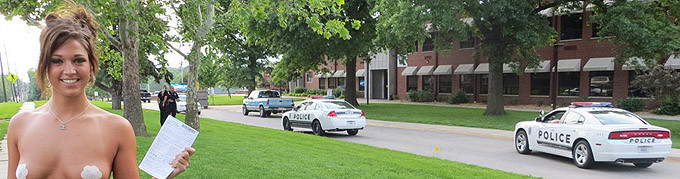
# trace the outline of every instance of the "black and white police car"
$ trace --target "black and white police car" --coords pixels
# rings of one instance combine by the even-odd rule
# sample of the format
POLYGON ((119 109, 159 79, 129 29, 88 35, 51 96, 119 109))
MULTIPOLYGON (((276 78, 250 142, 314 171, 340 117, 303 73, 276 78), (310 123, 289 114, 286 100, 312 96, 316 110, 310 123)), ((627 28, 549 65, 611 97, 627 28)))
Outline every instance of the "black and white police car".
POLYGON ((628 111, 611 107, 611 103, 597 102, 574 102, 568 107, 559 108, 547 114, 541 111, 541 116, 532 121, 525 121, 517 123, 515 127, 515 149, 522 154, 527 154, 534 150, 571 158, 577 167, 584 168, 592 167, 595 162, 603 162, 633 163, 637 167, 646 168, 657 162, 662 162, 670 153, 672 142, 670 138, 670 130, 652 125, 637 115, 628 111))
POLYGON ((305 100, 295 107, 293 111, 286 112, 282 116, 283 130, 293 131, 293 127, 306 128, 311 128, 315 135, 324 135, 326 131, 345 131, 350 135, 356 135, 358 131, 364 129, 366 122, 365 115, 363 111, 342 100, 322 99, 305 100))

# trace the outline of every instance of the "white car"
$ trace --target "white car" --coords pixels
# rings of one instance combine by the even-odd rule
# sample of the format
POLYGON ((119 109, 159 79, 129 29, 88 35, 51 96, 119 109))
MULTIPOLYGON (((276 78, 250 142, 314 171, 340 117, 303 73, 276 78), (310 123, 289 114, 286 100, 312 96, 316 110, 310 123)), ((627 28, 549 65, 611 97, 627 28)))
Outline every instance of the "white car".
POLYGON ((346 131, 350 135, 356 135, 358 131, 364 129, 366 123, 366 119, 363 111, 342 100, 315 99, 303 101, 295 107, 293 111, 286 112, 282 116, 283 130, 293 131, 293 127, 306 128, 311 128, 315 135, 324 135, 326 131, 346 131))
POLYGON ((670 154, 672 143, 670 136, 670 130, 652 125, 637 115, 628 111, 611 107, 611 103, 575 102, 569 107, 558 108, 544 116, 541 110, 541 116, 532 121, 518 122, 515 127, 515 149, 522 154, 527 154, 534 150, 571 158, 577 167, 584 168, 592 167, 594 163, 599 162, 633 163, 636 167, 645 168, 650 166, 654 163, 661 162, 670 154))
MULTIPOLYGON (((183 94, 179 95, 177 96, 179 96, 179 100, 177 102, 177 111, 182 113, 186 113, 186 106, 187 96, 183 94)), ((197 105, 198 115, 202 114, 201 113, 201 107, 200 103, 195 104, 197 105)))

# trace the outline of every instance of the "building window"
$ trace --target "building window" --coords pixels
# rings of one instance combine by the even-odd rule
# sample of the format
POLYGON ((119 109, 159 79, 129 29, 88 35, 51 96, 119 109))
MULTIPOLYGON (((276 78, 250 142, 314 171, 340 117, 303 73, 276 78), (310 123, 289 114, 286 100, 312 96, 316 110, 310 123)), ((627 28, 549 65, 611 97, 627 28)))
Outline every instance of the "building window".
POLYGON ((338 79, 337 77, 338 88, 344 89, 345 87, 345 78, 343 77, 339 77, 338 79))
POLYGON ((466 75, 460 75, 460 87, 463 92, 467 94, 473 94, 474 92, 474 75, 470 74, 466 75))
POLYGON ((489 75, 487 74, 482 74, 484 75, 479 75, 481 76, 480 93, 481 94, 488 94, 488 89, 489 75))
POLYGON ((561 40, 580 39, 582 38, 582 29, 583 22, 582 18, 583 14, 581 13, 575 13, 573 14, 565 15, 561 16, 561 40))
POLYGON ((472 38, 470 38, 466 41, 461 41, 460 44, 460 49, 465 49, 474 48, 475 43, 476 39, 471 37, 472 38))
POLYGON ((319 78, 319 89, 325 89, 326 82, 326 78, 319 78))
POLYGON ((308 72, 307 75, 306 79, 307 83, 312 83, 313 81, 313 73, 312 72, 308 72))
POLYGON ((336 86, 336 81, 335 83, 336 79, 334 78, 328 78, 328 88, 330 89, 334 89, 336 88, 335 84, 336 86))
POLYGON ((594 72, 590 72, 590 96, 595 96, 612 97, 613 91, 613 84, 614 72, 612 71, 592 71, 594 72))
POLYGON ((435 47, 434 40, 434 34, 432 33, 430 33, 431 37, 430 38, 426 38, 423 45, 423 50, 422 50, 423 52, 430 51, 434 51, 435 47))
POLYGON ((418 88, 418 76, 407 76, 407 92, 413 90, 417 90, 418 88))
POLYGON ((451 75, 440 75, 439 78, 439 93, 452 93, 452 79, 451 75))
POLYGON ((506 73, 504 74, 503 75, 503 94, 510 95, 518 95, 519 91, 519 77, 517 74, 513 73, 506 73))
POLYGON ((550 74, 552 73, 532 73, 531 76, 531 95, 549 95, 550 91, 550 74))
POLYGON ((629 84, 628 93, 629 97, 642 97, 646 98, 651 96, 642 90, 642 89, 632 86, 632 82, 639 74, 633 70, 630 70, 629 73, 629 84))
POLYGON ((579 96, 580 91, 580 72, 561 72, 558 74, 559 82, 559 95, 562 96, 579 96))
POLYGON ((435 84, 435 80, 433 76, 431 75, 427 75, 425 76, 421 76, 423 77, 422 86, 422 90, 425 91, 429 91, 434 92, 435 84))

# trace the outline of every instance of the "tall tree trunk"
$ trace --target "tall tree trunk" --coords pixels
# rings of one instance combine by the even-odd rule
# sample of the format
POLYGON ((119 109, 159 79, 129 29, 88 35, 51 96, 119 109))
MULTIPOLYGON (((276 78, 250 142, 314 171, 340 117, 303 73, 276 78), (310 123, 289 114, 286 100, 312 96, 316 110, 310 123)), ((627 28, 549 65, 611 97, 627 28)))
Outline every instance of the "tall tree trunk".
POLYGON ((489 64, 488 91, 487 108, 483 115, 505 115, 506 113, 504 109, 503 86, 503 71, 502 67, 504 62, 500 60, 502 57, 502 52, 493 52, 489 57, 489 64))
POLYGON ((198 116, 197 111, 198 106, 197 105, 198 100, 197 97, 198 67, 199 69, 200 58, 201 54, 199 49, 202 47, 201 43, 195 41, 193 48, 194 49, 189 56, 189 72, 187 76, 188 83, 187 96, 187 110, 185 118, 185 123, 193 128, 198 131, 200 131, 200 125, 198 116))
POLYGON ((112 95, 112 109, 116 109, 120 110, 122 106, 122 102, 121 104, 122 98, 122 87, 121 89, 122 84, 121 84, 122 82, 117 80, 113 80, 112 82, 112 86, 111 91, 107 91, 112 95))
POLYGON ((100 82, 95 82, 95 86, 111 94, 112 98, 112 109, 116 109, 120 110, 121 109, 122 91, 122 82, 118 80, 113 79, 110 86, 105 85, 100 82))
POLYGON ((345 101, 355 106, 359 106, 358 101, 357 103, 356 86, 356 56, 348 56, 346 60, 346 70, 345 87, 346 85, 345 92, 345 101))
MULTIPOLYGON (((122 92, 125 105, 124 110, 124 117, 132 124, 136 136, 147 136, 147 133, 142 112, 139 79, 139 63, 138 56, 139 40, 136 34, 139 29, 137 21, 126 19, 124 16, 121 20, 121 25, 119 29, 120 37, 122 43, 123 67, 123 88, 122 92)), ((121 0, 117 1, 124 6, 128 3, 134 3, 132 2, 124 2, 121 0)), ((134 13, 138 13, 139 9, 136 9, 134 13)))

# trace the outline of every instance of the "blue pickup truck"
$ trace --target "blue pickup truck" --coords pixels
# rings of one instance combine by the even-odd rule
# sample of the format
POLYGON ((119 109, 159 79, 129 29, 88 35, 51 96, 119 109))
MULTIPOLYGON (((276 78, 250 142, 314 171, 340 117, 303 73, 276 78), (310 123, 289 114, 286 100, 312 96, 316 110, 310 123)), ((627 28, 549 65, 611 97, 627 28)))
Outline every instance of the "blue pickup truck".
POLYGON ((268 116, 272 114, 282 113, 293 110, 294 104, 292 99, 282 99, 279 92, 275 90, 256 90, 251 92, 249 96, 246 96, 243 101, 243 105, 242 109, 243 111, 243 115, 248 115, 252 111, 256 111, 260 113, 260 117, 264 117, 268 116))

